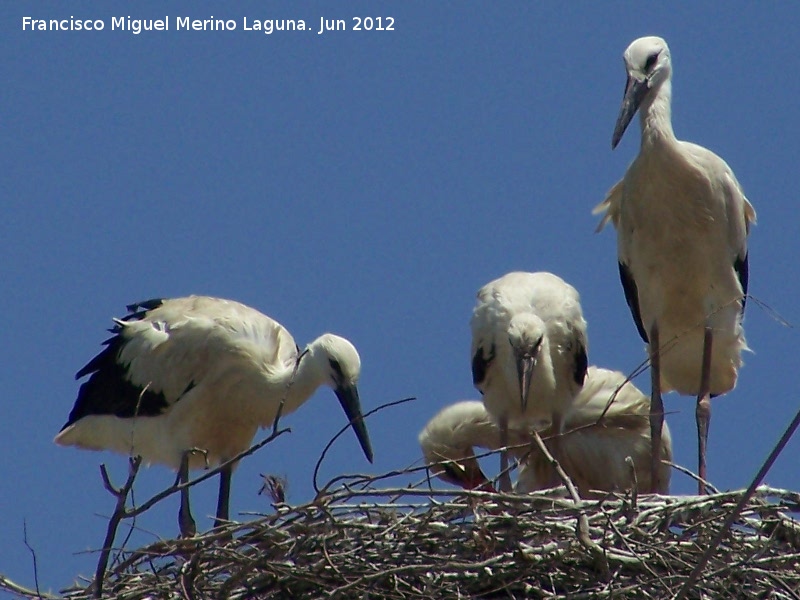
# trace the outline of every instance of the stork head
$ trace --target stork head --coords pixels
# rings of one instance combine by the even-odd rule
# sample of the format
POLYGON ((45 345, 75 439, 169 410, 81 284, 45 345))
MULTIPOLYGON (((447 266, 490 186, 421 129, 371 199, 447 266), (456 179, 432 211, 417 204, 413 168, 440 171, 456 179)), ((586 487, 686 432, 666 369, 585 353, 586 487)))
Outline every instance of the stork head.
POLYGON ((334 391, 356 435, 366 457, 369 461, 373 462, 373 453, 368 433, 362 415, 357 385, 360 373, 360 358, 353 344, 341 337, 328 333, 323 335, 310 345, 307 351, 311 356, 312 360, 322 372, 326 382, 334 391))
POLYGON ((419 435, 418 439, 426 462, 432 474, 446 482, 468 489, 480 489, 486 491, 495 491, 482 471, 474 452, 474 445, 494 450, 500 447, 500 437, 497 425, 492 422, 481 401, 462 401, 444 408, 432 418, 419 435))
POLYGON ((528 397, 535 368, 538 362, 544 341, 546 331, 544 322, 535 314, 526 312, 514 315, 509 323, 508 332, 509 340, 515 363, 519 385, 521 406, 523 413, 526 409, 528 397))
POLYGON ((671 77, 671 70, 670 51, 665 41, 661 37, 649 36, 640 38, 631 43, 624 53, 623 57, 627 73, 627 78, 623 100, 612 138, 612 149, 617 146, 630 122, 640 106, 655 94, 659 87, 671 77))

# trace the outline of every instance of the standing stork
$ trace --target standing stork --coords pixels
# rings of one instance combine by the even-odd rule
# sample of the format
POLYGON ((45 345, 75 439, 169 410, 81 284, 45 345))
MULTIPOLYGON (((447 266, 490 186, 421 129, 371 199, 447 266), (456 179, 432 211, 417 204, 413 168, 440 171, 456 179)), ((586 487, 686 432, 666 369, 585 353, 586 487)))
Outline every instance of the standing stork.
MULTIPOLYGON (((487 284, 479 290, 471 322, 472 334, 472 365, 473 383, 483 395, 483 401, 489 413, 499 424, 505 447, 510 423, 516 428, 531 426, 537 429, 550 426, 559 432, 563 431, 563 416, 582 387, 588 366, 586 324, 583 318, 578 293, 573 287, 551 273, 512 272, 487 284)), ((507 458, 502 454, 501 487, 505 492, 511 487, 507 476, 507 458)))
MULTIPOLYGON (((649 399, 619 372, 591 366, 588 370, 583 388, 564 416, 564 430, 553 454, 584 497, 591 497, 594 492, 625 491, 636 485, 638 489, 648 491, 653 487, 651 479, 651 452, 649 418, 649 399), (625 457, 632 457, 635 483, 630 469, 625 457)), ((496 450, 503 448, 500 429, 480 401, 461 401, 444 408, 431 419, 419 435, 419 441, 426 463, 434 475, 447 482, 468 489, 492 490, 475 456, 474 447, 496 450)), ((525 493, 560 485, 561 481, 551 465, 537 448, 529 449, 530 433, 510 428, 508 434, 511 454, 519 461, 519 473, 515 491, 525 493)), ((658 493, 665 494, 669 491, 670 467, 662 461, 660 465, 658 493)), ((672 461, 672 449, 669 429, 665 422, 661 444, 661 456, 672 461)), ((547 429, 540 432, 550 446, 557 432, 547 429)))
POLYGON ((637 109, 640 113, 641 143, 639 154, 595 212, 607 211, 598 229, 610 219, 617 230, 619 270, 626 299, 641 337, 648 345, 652 374, 651 418, 654 478, 656 474, 663 409, 661 391, 674 390, 684 395, 697 395, 698 464, 700 493, 704 493, 706 476, 706 447, 710 417, 710 398, 734 389, 741 364, 741 352, 747 348, 742 326, 748 282, 747 235, 756 215, 728 165, 714 153, 698 145, 676 139, 671 125, 671 85, 672 67, 668 45, 660 37, 645 37, 635 40, 623 54, 628 77, 622 104, 611 142, 615 149, 637 109))
MULTIPOLYGON (((234 301, 201 296, 152 300, 129 306, 130 315, 114 320, 113 336, 104 343, 107 347, 78 372, 75 379, 90 376, 81 386, 68 420, 54 440, 56 444, 95 450, 107 449, 124 454, 142 456, 147 463, 161 463, 178 470, 180 482, 188 481, 188 469, 223 463, 249 448, 258 428, 272 426, 283 400, 282 415, 296 410, 323 383, 333 388, 368 460, 372 463, 373 455, 367 430, 362 417, 357 386, 360 370, 360 357, 351 342, 331 334, 322 335, 301 352, 288 331, 277 322, 254 309, 234 301)), ((230 483, 234 465, 221 470, 216 525, 228 519, 230 483)), ((182 489, 179 522, 182 536, 192 535, 197 530, 189 507, 188 488, 182 489)))

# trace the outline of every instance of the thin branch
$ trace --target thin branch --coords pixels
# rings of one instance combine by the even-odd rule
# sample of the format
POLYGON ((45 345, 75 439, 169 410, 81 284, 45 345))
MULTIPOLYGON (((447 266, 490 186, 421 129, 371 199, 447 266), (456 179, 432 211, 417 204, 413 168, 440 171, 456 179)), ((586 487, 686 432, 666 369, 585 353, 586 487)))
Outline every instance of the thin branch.
POLYGON ((40 591, 38 577, 38 569, 37 558, 36 554, 34 550, 28 541, 27 530, 27 524, 25 519, 23 519, 23 541, 25 546, 27 547, 31 554, 32 558, 34 574, 34 579, 36 591, 37 596, 41 596, 40 591))
POLYGON ((708 562, 716 551, 729 529, 759 485, 794 433, 800 423, 800 408, 784 433, 779 440, 747 489, 742 495, 739 501, 729 514, 722 526, 711 542, 680 590, 675 600, 682 600, 693 587, 708 562))
POLYGON ((142 461, 140 455, 129 459, 129 469, 128 478, 122 488, 117 489, 111 483, 105 465, 101 465, 101 474, 105 486, 116 498, 115 510, 110 519, 105 538, 97 565, 94 583, 94 597, 99 599, 102 595, 102 588, 110 554, 119 524, 127 515, 126 504, 128 495, 131 490, 142 461))
POLYGON ((662 463, 669 465, 672 468, 688 476, 698 482, 702 482, 706 489, 707 490, 714 494, 718 494, 719 490, 706 480, 704 480, 695 473, 689 469, 676 463, 662 459, 662 463))
POLYGON ((254 453, 283 434, 291 432, 290 427, 278 430, 274 430, 268 437, 252 446, 234 457, 222 463, 200 476, 185 483, 175 484, 155 495, 135 509, 129 509, 126 514, 126 517, 130 517, 135 516, 144 512, 165 498, 186 488, 194 486, 218 474, 225 468, 254 453))
POLYGON ((609 574, 609 567, 607 558, 601 547, 592 540, 589 534, 589 528, 588 519, 585 512, 580 506, 581 500, 575 487, 572 481, 558 462, 549 451, 538 432, 533 429, 533 438, 545 458, 552 466, 566 487, 579 512, 578 521, 578 538, 581 543, 594 557, 596 565, 606 579, 609 574))
POLYGON ((36 590, 32 590, 16 583, 0 573, 0 589, 6 589, 23 597, 36 598, 44 600, 60 600, 61 596, 55 596, 51 594, 40 592, 38 588, 38 582, 36 590))
MULTIPOLYGON (((339 430, 327 444, 323 450, 315 466, 312 479, 314 489, 318 496, 321 492, 318 483, 318 475, 320 467, 326 456, 328 451, 340 436, 351 427, 351 421, 339 430)), ((386 403, 375 408, 364 414, 361 418, 364 420, 371 415, 384 409, 416 400, 415 396, 402 399, 386 403)))

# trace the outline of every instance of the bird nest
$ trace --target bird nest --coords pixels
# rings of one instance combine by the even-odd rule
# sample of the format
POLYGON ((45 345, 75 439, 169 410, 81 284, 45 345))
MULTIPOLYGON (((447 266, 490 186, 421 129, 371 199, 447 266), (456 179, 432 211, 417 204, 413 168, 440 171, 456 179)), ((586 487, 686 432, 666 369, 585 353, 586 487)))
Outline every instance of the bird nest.
MULTIPOLYGON (((800 598, 800 493, 762 487, 745 503, 717 545, 715 540, 743 497, 743 491, 684 497, 613 495, 597 500, 575 502, 553 491, 526 495, 410 489, 378 489, 375 484, 386 478, 364 478, 319 495, 313 502, 295 507, 276 502, 273 514, 259 515, 245 523, 231 523, 194 538, 164 541, 132 551, 120 550, 104 577, 101 597, 131 600, 162 598, 379 598, 384 599, 463 598, 668 598, 680 593, 689 598, 800 598), (711 549, 704 568, 689 582, 694 568, 711 549)), ((95 581, 63 592, 65 598, 77 599, 98 597, 95 581)), ((10 591, 26 595, 19 587, 10 591)))

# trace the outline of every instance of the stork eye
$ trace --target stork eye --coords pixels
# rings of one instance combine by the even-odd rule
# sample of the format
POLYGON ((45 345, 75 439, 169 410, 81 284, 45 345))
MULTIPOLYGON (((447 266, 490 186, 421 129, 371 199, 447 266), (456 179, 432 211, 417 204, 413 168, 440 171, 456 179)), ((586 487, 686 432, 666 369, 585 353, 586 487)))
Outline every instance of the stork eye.
POLYGON ((654 66, 658 58, 660 52, 656 52, 656 53, 649 55, 645 63, 645 70, 648 71, 654 66))

